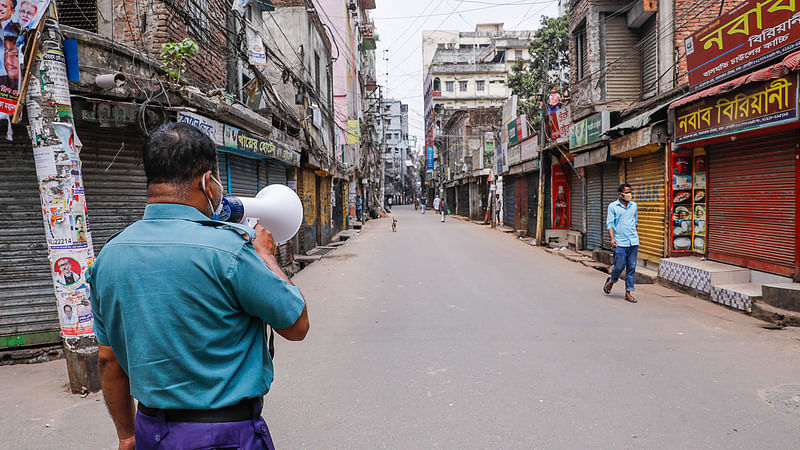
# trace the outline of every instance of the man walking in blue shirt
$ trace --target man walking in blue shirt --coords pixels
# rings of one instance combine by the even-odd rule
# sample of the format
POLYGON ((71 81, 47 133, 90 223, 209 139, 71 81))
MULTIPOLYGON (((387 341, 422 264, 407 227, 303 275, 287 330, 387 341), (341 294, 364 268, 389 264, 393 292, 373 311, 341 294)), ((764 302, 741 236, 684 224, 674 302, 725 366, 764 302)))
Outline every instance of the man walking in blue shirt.
POLYGON ((623 269, 626 270, 625 280, 626 288, 626 300, 633 303, 638 302, 633 295, 635 276, 638 254, 639 239, 637 231, 638 215, 637 205, 633 200, 632 186, 624 182, 618 188, 618 200, 611 203, 608 207, 606 226, 611 239, 611 244, 614 249, 614 265, 612 271, 603 288, 605 294, 610 294, 613 284, 618 281, 623 269))
POLYGON ((205 134, 187 124, 171 123, 150 134, 143 148, 143 162, 148 188, 148 201, 143 218, 110 239, 99 254, 90 276, 94 329, 99 346, 99 370, 106 403, 116 427, 120 449, 230 448, 255 449, 274 448, 266 422, 261 418, 262 400, 274 378, 270 347, 265 332, 265 323, 288 340, 303 340, 309 327, 305 300, 280 267, 275 257, 276 245, 269 231, 258 225, 254 228, 212 220, 221 210, 223 190, 218 171, 216 146, 205 134), (134 398, 138 400, 138 413, 134 408, 134 398))

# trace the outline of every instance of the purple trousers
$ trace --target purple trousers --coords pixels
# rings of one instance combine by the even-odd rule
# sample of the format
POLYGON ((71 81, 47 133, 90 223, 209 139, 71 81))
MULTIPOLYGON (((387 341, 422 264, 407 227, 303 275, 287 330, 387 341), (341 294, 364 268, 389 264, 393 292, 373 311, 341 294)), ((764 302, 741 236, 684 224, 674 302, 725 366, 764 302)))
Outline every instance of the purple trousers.
POLYGON ((165 420, 164 413, 159 412, 157 417, 152 417, 137 411, 135 426, 135 433, 136 449, 240 449, 244 450, 265 449, 274 450, 274 446, 266 423, 261 416, 262 402, 257 400, 254 404, 253 418, 248 421, 212 423, 182 422, 172 422, 165 420))

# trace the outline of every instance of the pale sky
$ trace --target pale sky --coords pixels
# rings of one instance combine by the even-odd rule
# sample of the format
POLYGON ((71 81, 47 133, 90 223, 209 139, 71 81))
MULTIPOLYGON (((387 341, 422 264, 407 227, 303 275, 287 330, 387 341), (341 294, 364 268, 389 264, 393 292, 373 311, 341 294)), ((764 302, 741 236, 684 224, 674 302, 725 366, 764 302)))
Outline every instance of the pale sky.
POLYGON ((520 30, 537 29, 542 15, 554 17, 558 14, 558 0, 376 0, 376 9, 371 11, 379 39, 376 52, 376 69, 379 85, 386 86, 387 62, 383 59, 388 56, 388 97, 399 99, 409 105, 409 138, 417 137, 417 147, 421 148, 424 143, 424 120, 422 115, 424 111, 422 59, 422 30, 445 30, 474 31, 476 23, 493 23, 502 22, 506 30, 520 30))

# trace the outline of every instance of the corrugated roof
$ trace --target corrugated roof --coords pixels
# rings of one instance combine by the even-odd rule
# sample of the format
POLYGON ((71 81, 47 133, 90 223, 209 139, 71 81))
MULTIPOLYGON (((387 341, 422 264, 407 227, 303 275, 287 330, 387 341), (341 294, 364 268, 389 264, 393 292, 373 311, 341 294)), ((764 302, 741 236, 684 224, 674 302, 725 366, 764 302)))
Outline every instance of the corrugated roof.
POLYGON ((800 69, 800 50, 787 56, 779 63, 764 68, 744 75, 729 81, 695 93, 680 99, 672 103, 669 108, 673 109, 703 98, 714 96, 732 91, 744 85, 755 82, 767 81, 781 77, 791 72, 800 69))

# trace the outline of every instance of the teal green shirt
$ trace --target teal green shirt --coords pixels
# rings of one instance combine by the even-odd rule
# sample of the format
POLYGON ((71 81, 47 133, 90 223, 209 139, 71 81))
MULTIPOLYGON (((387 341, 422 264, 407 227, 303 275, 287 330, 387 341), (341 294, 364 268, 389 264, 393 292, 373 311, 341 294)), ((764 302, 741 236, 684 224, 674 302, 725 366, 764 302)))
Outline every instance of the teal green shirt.
MULTIPOLYGON (((143 219, 131 225, 107 243, 98 256, 90 277, 92 306, 95 318, 94 329, 99 344, 111 347, 130 380, 131 395, 149 407, 169 409, 213 409, 232 405, 246 398, 260 397, 267 392, 273 379, 273 367, 266 341, 264 323, 279 329, 292 326, 301 314, 305 304, 299 290, 276 276, 258 255, 252 244, 231 228, 210 220, 195 208, 177 204, 150 204, 146 208, 143 219)), ((253 229, 237 226, 253 236, 253 229)))

